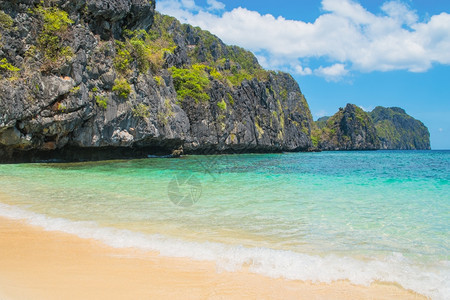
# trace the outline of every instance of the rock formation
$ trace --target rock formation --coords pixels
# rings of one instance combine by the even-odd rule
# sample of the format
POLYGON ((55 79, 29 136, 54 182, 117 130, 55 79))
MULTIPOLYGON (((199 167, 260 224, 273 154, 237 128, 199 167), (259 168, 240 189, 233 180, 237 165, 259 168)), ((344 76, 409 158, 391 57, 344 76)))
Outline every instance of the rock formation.
POLYGON ((374 123, 380 143, 380 148, 383 149, 410 150, 430 150, 430 135, 426 126, 420 121, 415 119, 407 114, 402 108, 395 107, 386 108, 379 106, 369 113, 374 123))
POLYGON ((379 149, 400 150, 426 150, 430 149, 430 135, 425 125, 421 122, 408 115, 403 109, 394 107, 390 108, 386 108, 379 106, 369 113, 365 112, 360 108, 352 104, 347 104, 347 106, 331 117, 322 117, 315 122, 315 127, 312 132, 312 141, 317 150, 375 150, 379 149))
POLYGON ((155 154, 180 153, 180 147, 186 153, 259 152, 302 151, 312 147, 310 136, 312 117, 306 101, 297 83, 289 74, 262 70, 253 54, 238 47, 226 45, 215 36, 198 28, 179 23, 176 19, 155 13, 155 1, 137 0, 42 1, 36 0, 0 1, 0 162, 33 161, 44 159, 100 159, 122 157, 144 157, 155 154))
POLYGON ((380 148, 380 145, 372 119, 360 108, 353 104, 347 104, 345 108, 341 109, 334 115, 327 120, 325 125, 319 123, 322 129, 319 128, 315 134, 313 140, 317 147, 321 150, 375 150, 380 148))

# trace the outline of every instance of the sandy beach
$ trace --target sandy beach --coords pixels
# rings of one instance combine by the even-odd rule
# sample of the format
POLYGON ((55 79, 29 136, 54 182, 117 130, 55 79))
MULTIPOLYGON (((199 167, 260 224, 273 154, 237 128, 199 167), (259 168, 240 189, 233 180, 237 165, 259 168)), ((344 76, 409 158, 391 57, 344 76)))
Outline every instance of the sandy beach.
POLYGON ((156 254, 129 249, 113 249, 93 240, 87 240, 59 232, 47 232, 21 222, 0 218, 0 299, 424 299, 426 298, 392 284, 375 283, 368 287, 354 285, 345 281, 328 284, 272 279, 245 271, 235 272, 218 272, 213 263, 194 261, 182 258, 169 258, 161 257, 156 254))

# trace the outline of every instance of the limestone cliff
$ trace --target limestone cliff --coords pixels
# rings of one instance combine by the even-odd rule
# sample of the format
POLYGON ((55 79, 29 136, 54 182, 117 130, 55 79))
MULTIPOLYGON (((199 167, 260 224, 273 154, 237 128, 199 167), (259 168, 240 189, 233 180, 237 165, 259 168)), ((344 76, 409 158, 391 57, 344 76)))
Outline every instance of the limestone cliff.
MULTIPOLYGON (((328 119, 326 121, 325 125, 319 123, 322 129, 318 128, 313 134, 313 140, 315 145, 321 150, 372 150, 379 149, 380 145, 372 120, 367 113, 357 106, 353 104, 347 104, 345 108, 341 108, 337 113, 328 119)), ((323 124, 324 119, 320 120, 323 124)))
POLYGON ((352 104, 348 104, 345 108, 340 110, 333 117, 322 117, 315 122, 312 134, 312 141, 317 150, 375 150, 379 149, 400 150, 426 150, 430 149, 430 134, 424 124, 410 116, 402 109, 397 107, 387 108, 379 106, 369 113, 365 112, 360 108, 352 104))
POLYGON ((380 149, 387 149, 412 150, 430 150, 430 135, 426 126, 420 121, 415 119, 407 114, 403 109, 396 107, 385 108, 385 107, 378 106, 371 112, 369 114, 373 121, 380 141, 380 149))
POLYGON ((215 36, 198 28, 179 23, 176 19, 155 13, 155 1, 139 0, 115 0, 61 1, 18 0, 14 1, 0 1, 0 162, 33 161, 44 159, 99 159, 123 157, 143 157, 153 154, 169 154, 180 149, 187 153, 304 151, 312 146, 310 135, 312 119, 307 103, 297 83, 289 74, 262 70, 252 53, 240 48, 226 45, 215 36))

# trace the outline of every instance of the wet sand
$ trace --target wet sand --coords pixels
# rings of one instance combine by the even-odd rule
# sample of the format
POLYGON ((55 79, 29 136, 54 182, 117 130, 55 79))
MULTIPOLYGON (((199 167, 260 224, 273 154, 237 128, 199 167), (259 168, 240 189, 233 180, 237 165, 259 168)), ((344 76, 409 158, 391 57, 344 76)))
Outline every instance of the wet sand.
POLYGON ((341 281, 328 284, 286 280, 269 278, 243 270, 238 272, 218 272, 214 263, 193 261, 189 259, 160 257, 155 253, 144 252, 133 249, 115 249, 104 245, 97 241, 83 239, 62 232, 48 232, 21 222, 0 218, 0 299, 224 299, 427 299, 424 297, 403 289, 397 285, 385 283, 374 283, 370 286, 358 286, 345 281, 341 281))

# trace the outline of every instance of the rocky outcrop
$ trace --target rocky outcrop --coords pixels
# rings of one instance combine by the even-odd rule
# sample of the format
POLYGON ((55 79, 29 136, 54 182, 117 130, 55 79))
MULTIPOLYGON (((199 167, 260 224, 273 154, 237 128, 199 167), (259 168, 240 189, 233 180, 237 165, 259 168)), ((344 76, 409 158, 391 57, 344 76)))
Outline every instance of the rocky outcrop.
POLYGON ((377 135, 380 141, 380 149, 387 149, 410 150, 430 150, 430 135, 426 126, 420 121, 415 119, 407 114, 402 108, 394 107, 386 108, 379 106, 369 113, 375 125, 377 135))
POLYGON ((365 112, 360 108, 352 104, 348 104, 344 109, 340 109, 338 113, 331 117, 322 117, 316 121, 312 133, 312 140, 316 149, 321 150, 376 150, 381 149, 388 150, 430 150, 430 135, 428 130, 424 124, 410 116, 403 109, 396 107, 386 108, 379 106, 369 113, 365 112))
POLYGON ((319 128, 315 133, 314 140, 317 146, 321 150, 375 150, 380 148, 380 143, 372 120, 367 113, 357 106, 353 104, 347 104, 345 108, 340 108, 338 112, 327 120, 321 129, 319 128))
POLYGON ((253 54, 238 47, 228 46, 211 34, 154 12, 155 1, 139 0, 40 1, 0 1, 0 162, 33 161, 44 159, 61 159, 70 160, 127 157, 144 157, 155 154, 186 153, 267 152, 308 150, 312 145, 310 135, 313 122, 307 103, 297 83, 289 74, 262 70, 253 54))

